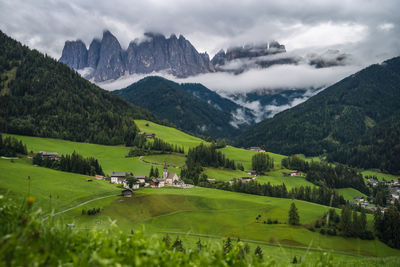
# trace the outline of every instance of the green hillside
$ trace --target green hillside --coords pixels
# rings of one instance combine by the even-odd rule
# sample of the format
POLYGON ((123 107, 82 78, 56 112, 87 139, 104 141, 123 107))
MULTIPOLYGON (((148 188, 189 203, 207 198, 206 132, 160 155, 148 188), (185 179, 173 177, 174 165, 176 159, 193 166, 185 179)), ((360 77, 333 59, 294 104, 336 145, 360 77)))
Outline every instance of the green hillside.
POLYGON ((137 107, 89 82, 67 66, 53 59, 27 47, 10 38, 0 31, 0 128, 0 132, 46 137, 50 137, 78 141, 105 144, 128 144, 132 142, 137 129, 132 119, 144 119, 157 120, 151 113, 141 108, 137 107))
MULTIPOLYGON (((359 139, 364 135, 372 131, 375 126, 387 119, 390 123, 384 126, 388 131, 376 130, 380 132, 368 139, 368 134, 364 141, 365 149, 368 149, 368 144, 375 144, 375 135, 380 139, 384 139, 384 135, 390 139, 379 152, 371 149, 365 154, 371 153, 376 165, 385 167, 387 161, 391 162, 389 166, 399 166, 391 155, 398 155, 398 148, 392 145, 398 143, 398 120, 394 119, 388 119, 391 116, 400 110, 400 56, 386 61, 379 65, 373 65, 336 83, 305 102, 293 108, 277 114, 274 118, 265 120, 254 126, 240 137, 237 144, 241 146, 263 146, 266 150, 284 154, 293 154, 302 153, 308 155, 319 155, 326 151, 334 151, 339 147, 346 149, 349 144, 359 139), (380 157, 382 150, 386 157, 380 157)), ((358 158, 362 161, 362 155, 358 158)))
POLYGON ((147 77, 131 85, 124 89, 112 91, 117 95, 136 105, 140 106, 149 110, 161 118, 165 119, 173 123, 178 127, 187 131, 204 136, 210 136, 214 138, 223 137, 233 137, 239 133, 239 129, 234 127, 229 123, 234 120, 232 116, 228 111, 218 108, 204 100, 189 93, 177 83, 168 80, 157 76, 147 77))
MULTIPOLYGON (((148 232, 173 232, 200 234, 215 236, 227 236, 238 238, 292 246, 331 249, 358 255, 381 256, 400 255, 399 251, 390 248, 378 241, 363 241, 359 239, 327 236, 312 232, 301 226, 292 227, 287 224, 287 213, 292 200, 250 195, 197 187, 190 189, 163 188, 159 189, 145 189, 138 192, 133 198, 107 199, 89 204, 88 208, 101 206, 104 210, 94 219, 81 215, 80 209, 70 211, 63 216, 65 222, 74 222, 84 228, 109 228, 109 218, 116 220, 117 225, 122 229, 144 229, 148 232), (267 220, 268 218, 280 220, 281 224, 263 224, 262 220, 267 220), (261 223, 255 220, 261 214, 261 223)), ((317 219, 328 207, 301 201, 295 201, 300 213, 301 223, 308 223, 317 219)), ((370 221, 373 217, 368 217, 370 221)))

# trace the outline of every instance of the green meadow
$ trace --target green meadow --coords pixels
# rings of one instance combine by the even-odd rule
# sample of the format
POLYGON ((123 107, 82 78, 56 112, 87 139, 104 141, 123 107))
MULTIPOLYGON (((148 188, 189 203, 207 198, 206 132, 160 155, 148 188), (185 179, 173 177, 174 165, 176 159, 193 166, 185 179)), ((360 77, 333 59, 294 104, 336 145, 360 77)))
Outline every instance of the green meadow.
MULTIPOLYGON (((232 147, 233 146, 228 146, 219 150, 224 153, 225 156, 232 160, 235 160, 236 163, 241 162, 243 165, 245 170, 251 170, 252 168, 252 156, 261 152, 252 151, 240 148, 232 147)), ((285 156, 273 153, 267 152, 269 156, 273 158, 274 162, 275 168, 280 168, 281 164, 281 160, 286 157, 285 156)))
POLYGON ((391 181, 392 179, 396 179, 400 178, 400 176, 399 175, 395 176, 396 175, 387 174, 375 171, 368 170, 366 171, 362 171, 362 176, 363 174, 364 178, 367 176, 376 176, 379 181, 384 181, 382 180, 391 181))
POLYGON ((366 195, 362 193, 355 189, 351 188, 341 188, 336 190, 343 196, 345 200, 352 201, 354 202, 354 197, 359 196, 364 196, 362 197, 366 198, 366 195))
POLYGON ((295 187, 306 186, 313 186, 315 185, 305 179, 305 177, 299 176, 285 176, 284 177, 283 172, 289 173, 291 171, 286 169, 282 169, 280 170, 274 170, 266 173, 266 176, 261 176, 256 178, 257 181, 262 184, 270 182, 269 183, 272 185, 278 185, 285 184, 286 188, 290 190, 291 189, 295 187))
MULTIPOLYGON (((111 172, 131 172, 137 175, 148 175, 152 166, 158 168, 162 173, 162 166, 155 166, 141 162, 138 157, 127 157, 129 150, 129 148, 122 146, 110 146, 77 142, 48 138, 43 138, 27 136, 11 135, 22 141, 27 145, 28 151, 32 151, 36 153, 40 151, 57 152, 60 154, 70 154, 75 151, 80 154, 86 157, 93 157, 99 160, 104 172, 107 174, 111 174, 111 172)), ((180 169, 170 168, 174 172, 180 173, 180 169)), ((8 136, 8 133, 3 135, 8 136)))
POLYGON ((136 125, 138 126, 141 131, 148 133, 155 133, 157 137, 167 142, 172 144, 176 144, 180 146, 184 146, 185 150, 185 153, 187 153, 188 149, 198 146, 201 143, 207 143, 207 142, 199 138, 190 135, 171 127, 160 125, 149 121, 143 120, 135 120, 136 125))
POLYGON ((104 181, 93 180, 91 183, 85 180, 92 177, 71 173, 58 171, 43 167, 33 166, 30 160, 26 158, 10 160, 0 158, 0 188, 5 194, 8 190, 11 195, 17 199, 25 198, 29 195, 35 198, 37 205, 41 206, 43 210, 49 212, 51 209, 57 212, 94 198, 111 195, 116 195, 122 191, 114 185, 111 185, 104 181), (30 175, 30 181, 28 178, 30 175))
POLYGON ((143 161, 152 163, 160 165, 162 165, 165 163, 168 165, 174 165, 178 167, 183 167, 185 164, 186 158, 184 155, 176 153, 172 153, 170 154, 166 154, 154 155, 144 156, 142 157, 143 161))
MULTIPOLYGON (((212 237, 230 237, 288 246, 334 250, 357 255, 374 256, 381 256, 400 255, 400 251, 392 249, 377 240, 367 241, 354 238, 332 237, 309 231, 304 226, 291 226, 287 224, 288 211, 292 200, 243 194, 213 189, 195 187, 191 189, 163 188, 159 189, 143 189, 139 191, 131 198, 115 198, 105 199, 88 204, 87 207, 102 207, 102 212, 95 216, 81 215, 81 209, 72 210, 63 215, 63 220, 68 223, 75 223, 84 229, 103 228, 115 223, 122 229, 129 231, 133 229, 138 230, 144 230, 149 233, 185 233, 189 235, 201 234, 212 237), (264 224, 263 221, 269 218, 279 220, 279 224, 264 224), (261 215, 260 219, 256 220, 257 215, 261 215)), ((294 200, 299 212, 301 223, 306 224, 314 221, 327 211, 328 207, 312 203, 294 200)), ((368 216, 368 220, 372 221, 372 216, 368 216)))
POLYGON ((248 175, 246 172, 238 170, 234 170, 218 168, 204 168, 204 169, 203 173, 207 175, 209 177, 207 178, 214 179, 224 181, 228 181, 233 179, 234 178, 247 177, 251 177, 251 175, 248 175))

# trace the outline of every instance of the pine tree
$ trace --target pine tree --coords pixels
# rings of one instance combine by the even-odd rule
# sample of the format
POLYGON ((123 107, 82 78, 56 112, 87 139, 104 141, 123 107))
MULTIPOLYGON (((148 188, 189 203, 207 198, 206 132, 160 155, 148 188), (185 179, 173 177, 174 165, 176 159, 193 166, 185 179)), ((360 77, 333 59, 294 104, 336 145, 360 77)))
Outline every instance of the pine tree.
POLYGON ((254 254, 260 259, 264 258, 263 257, 263 253, 262 250, 260 246, 257 246, 255 250, 255 253, 254 254))
POLYGON ((159 176, 159 171, 157 167, 156 166, 154 174, 155 178, 158 178, 159 176))
POLYGON ((360 231, 360 227, 357 211, 353 211, 352 229, 353 236, 357 237, 358 236, 359 236, 360 231))
POLYGON ((362 209, 360 219, 359 227, 360 233, 364 233, 367 229, 366 228, 367 224, 367 220, 365 211, 366 210, 362 209))
POLYGON ((289 212, 289 224, 294 225, 298 225, 300 221, 300 219, 297 208, 294 202, 291 205, 289 212))
POLYGON ((149 177, 152 178, 154 177, 154 171, 153 166, 151 166, 150 173, 149 172, 149 177))
POLYGON ((230 237, 228 237, 226 241, 224 243, 223 248, 224 254, 226 254, 230 252, 232 248, 232 242, 230 237))
POLYGON ((347 205, 343 207, 341 214, 341 230, 342 230, 344 235, 348 237, 350 237, 352 234, 352 226, 351 209, 350 207, 347 203, 347 205))

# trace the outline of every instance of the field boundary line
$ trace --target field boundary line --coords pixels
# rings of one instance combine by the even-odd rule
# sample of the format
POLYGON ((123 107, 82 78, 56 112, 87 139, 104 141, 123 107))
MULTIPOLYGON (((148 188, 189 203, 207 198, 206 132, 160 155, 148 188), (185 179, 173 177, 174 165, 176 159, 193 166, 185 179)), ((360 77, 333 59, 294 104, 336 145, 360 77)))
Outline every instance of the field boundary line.
MULTIPOLYGON (((310 250, 322 252, 332 252, 347 255, 361 257, 368 257, 375 258, 378 256, 371 256, 358 254, 354 254, 349 252, 337 250, 320 248, 314 248, 310 247, 300 246, 287 245, 278 243, 279 244, 264 241, 260 241, 247 239, 239 239, 242 241, 259 244, 261 244, 279 247, 293 248, 296 249, 310 250)), ((185 232, 163 231, 148 230, 147 232, 161 233, 170 234, 187 235, 201 237, 222 239, 227 237, 222 236, 205 234, 191 233, 185 232)))
MULTIPOLYGON (((118 196, 119 195, 112 194, 114 195, 110 195, 99 197, 92 199, 86 201, 78 204, 74 206, 61 211, 55 213, 51 215, 53 217, 60 214, 64 213, 79 207, 85 205, 94 201, 95 201, 106 198, 118 196)), ((44 221, 46 220, 51 216, 48 216, 43 219, 44 221)))

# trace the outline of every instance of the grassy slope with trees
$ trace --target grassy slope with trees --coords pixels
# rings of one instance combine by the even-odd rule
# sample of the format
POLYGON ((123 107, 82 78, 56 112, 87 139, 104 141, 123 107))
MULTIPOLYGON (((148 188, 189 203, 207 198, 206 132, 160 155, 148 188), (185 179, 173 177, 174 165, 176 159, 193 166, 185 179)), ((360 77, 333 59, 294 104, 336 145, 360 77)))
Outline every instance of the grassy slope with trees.
POLYGON ((46 137, 51 137, 76 141, 104 144, 129 144, 133 139, 137 130, 133 118, 156 120, 151 113, 141 108, 137 107, 89 82, 65 65, 35 50, 30 49, 0 32, 0 132, 46 137))
MULTIPOLYGON (((398 158, 398 136, 399 127, 396 112, 400 110, 400 56, 386 61, 379 65, 373 65, 355 74, 350 76, 335 84, 303 103, 291 109, 278 114, 274 118, 263 121, 247 131, 239 140, 238 144, 242 146, 256 145, 265 147, 269 151, 285 154, 305 153, 307 155, 318 155, 326 151, 331 152, 339 148, 345 150, 354 147, 357 154, 357 159, 363 162, 362 158, 367 154, 371 154, 372 160, 367 164, 363 164, 354 159, 348 162, 365 168, 382 167, 388 170, 398 169, 400 165, 396 162, 398 158), (363 137, 361 144, 356 143, 357 139, 363 137), (363 146, 357 151, 356 145, 363 146), (384 140, 383 146, 379 140, 384 140), (380 146, 380 149, 374 149, 380 146)), ((348 161, 344 159, 340 161, 348 161)))

